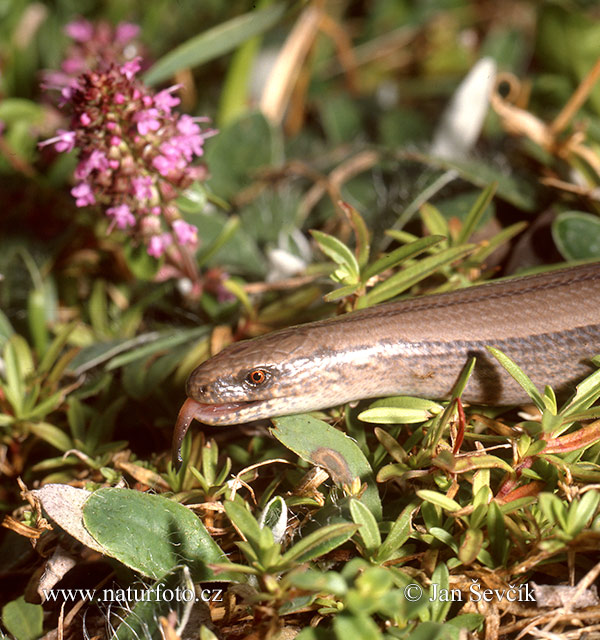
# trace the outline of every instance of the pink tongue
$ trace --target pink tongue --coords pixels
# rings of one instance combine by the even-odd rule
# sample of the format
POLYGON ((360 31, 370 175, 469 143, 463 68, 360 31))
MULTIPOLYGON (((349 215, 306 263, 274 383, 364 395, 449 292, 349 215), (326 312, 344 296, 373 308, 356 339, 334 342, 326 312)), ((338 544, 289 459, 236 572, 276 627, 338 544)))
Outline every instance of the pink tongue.
POLYGON ((234 403, 210 405, 201 403, 189 397, 183 404, 179 412, 174 429, 172 443, 172 461, 175 468, 179 469, 182 461, 181 454, 181 445, 191 423, 194 418, 202 422, 202 418, 208 414, 217 414, 241 407, 244 403, 234 403))
POLYGON ((195 414, 202 406, 202 405, 189 397, 183 404, 179 412, 174 429, 172 443, 172 461, 173 465, 176 469, 180 468, 182 462, 181 453, 181 446, 190 424, 194 418, 195 414))

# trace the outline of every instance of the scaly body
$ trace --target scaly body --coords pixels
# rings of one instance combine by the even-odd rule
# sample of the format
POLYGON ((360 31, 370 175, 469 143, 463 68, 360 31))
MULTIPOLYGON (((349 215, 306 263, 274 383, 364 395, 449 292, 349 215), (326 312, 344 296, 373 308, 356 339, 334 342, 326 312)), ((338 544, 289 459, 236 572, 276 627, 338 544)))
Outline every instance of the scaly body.
POLYGON ((334 318, 293 327, 232 345, 198 367, 191 375, 186 386, 189 399, 181 409, 173 441, 179 444, 192 419, 215 425, 237 424, 257 419, 315 410, 366 398, 404 394, 441 399, 446 398, 468 358, 475 355, 477 363, 462 398, 475 403, 506 405, 527 401, 527 395, 486 350, 485 346, 496 346, 523 368, 539 388, 549 383, 559 394, 572 391, 576 383, 594 370, 589 358, 600 353, 600 262, 535 275, 476 286, 448 293, 392 302, 334 318))

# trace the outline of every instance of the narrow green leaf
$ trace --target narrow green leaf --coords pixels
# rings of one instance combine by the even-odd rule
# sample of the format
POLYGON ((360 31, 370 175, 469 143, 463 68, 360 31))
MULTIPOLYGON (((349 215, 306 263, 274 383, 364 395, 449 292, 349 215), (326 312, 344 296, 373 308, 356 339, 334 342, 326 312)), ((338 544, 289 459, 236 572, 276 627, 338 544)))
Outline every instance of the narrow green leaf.
POLYGON ((525 390, 539 410, 543 412, 545 408, 545 404, 541 395, 529 377, 511 359, 496 348, 488 346, 487 348, 490 352, 508 372, 521 386, 525 390))
MULTIPOLYGON (((448 567, 442 561, 435 569, 431 577, 432 586, 434 584, 438 586, 439 591, 448 592, 450 587, 448 567)), ((442 623, 445 621, 447 614, 452 603, 441 598, 434 598, 430 605, 430 608, 432 621, 442 623)))
POLYGON ((462 508, 456 501, 438 492, 424 489, 416 492, 421 499, 425 501, 438 506, 450 512, 458 511, 462 508))
POLYGON ((359 266, 354 254, 345 244, 335 237, 317 230, 311 230, 311 234, 315 239, 321 250, 339 266, 334 273, 336 280, 345 284, 357 284, 359 281, 359 266))
MULTIPOLYGON (((232 57, 222 89, 218 112, 217 123, 221 127, 232 121, 244 113, 248 107, 249 80, 261 43, 261 37, 254 36, 241 45, 232 57)), ((255 5, 257 10, 261 10, 272 4, 272 0, 260 0, 255 5)))
POLYGON ((432 527, 427 530, 433 537, 447 545, 450 548, 457 554, 458 552, 458 546, 452 535, 447 531, 440 527, 432 527))
POLYGON ((40 357, 44 355, 48 346, 49 338, 49 334, 47 325, 46 302, 46 298, 43 289, 39 288, 31 289, 28 295, 27 306, 27 318, 29 330, 35 351, 40 357))
POLYGON ((492 199, 498 187, 498 182, 493 182, 484 189, 469 212, 465 220, 461 230, 456 240, 455 244, 460 245, 467 241, 471 236, 477 227, 485 211, 492 199))
POLYGON ((349 540, 356 531, 358 527, 353 524, 333 524, 321 528, 302 539, 298 542, 282 556, 281 561, 285 564, 293 563, 298 564, 310 561, 326 554, 349 540))
POLYGON ((474 245, 468 245, 463 247, 451 248, 429 257, 425 258, 395 274, 382 283, 378 285, 360 299, 363 307, 373 305, 385 301, 398 295, 429 276, 442 267, 449 265, 469 254, 473 249, 474 245))
POLYGON ((215 255, 231 240, 240 227, 241 222, 239 216, 231 216, 226 222, 222 230, 212 243, 205 249, 198 254, 197 259, 197 263, 200 268, 210 262, 215 255))
POLYGON ((224 505, 226 514, 235 526, 255 549, 259 549, 261 540, 261 530, 259 524, 247 508, 235 501, 226 501, 224 505))
POLYGON ((490 543, 490 550, 495 561, 496 565, 501 565, 505 562, 509 547, 510 541, 506 534, 506 527, 501 509, 494 500, 489 504, 486 516, 486 521, 488 536, 490 543))
POLYGON ((66 433, 54 425, 46 422, 32 422, 27 425, 29 430, 35 435, 46 442, 55 447, 64 453, 69 450, 75 448, 73 443, 66 433))
POLYGON ((469 527, 465 533, 465 537, 459 549, 458 558, 464 565, 469 566, 475 561, 482 548, 484 538, 482 530, 469 527))
POLYGON ((441 235, 447 240, 450 234, 447 221, 437 207, 427 202, 420 207, 419 212, 424 225, 430 234, 441 235))
POLYGON ((446 239, 444 236, 436 235, 421 238, 396 249, 380 258, 370 265, 364 272, 362 276, 362 281, 366 283, 370 278, 396 266, 406 260, 413 258, 434 246, 437 245, 446 239))
POLYGON ((155 85, 171 77, 178 71, 182 69, 192 68, 227 53, 249 39, 264 32, 277 23, 282 16, 286 8, 286 3, 282 2, 271 7, 258 11, 253 11, 234 18, 200 34, 177 47, 157 61, 153 66, 144 76, 144 83, 151 85, 155 85))
POLYGON ((392 558, 393 554, 405 544, 408 540, 410 535, 412 518, 413 514, 418 507, 417 503, 411 503, 406 506, 393 524, 385 540, 378 550, 374 558, 376 562, 384 562, 392 558))
POLYGON ((348 217, 352 225, 356 239, 356 256, 359 267, 362 270, 367 265, 370 252, 370 234, 364 219, 356 209, 350 205, 344 202, 340 202, 339 205, 348 217))
POLYGON ((67 342, 72 333, 75 329, 77 325, 77 322, 73 322, 64 326, 60 329, 44 354, 39 364, 38 371, 40 374, 44 374, 50 370, 55 363, 61 351, 67 342))
POLYGON ((360 525, 358 533, 362 540, 365 548, 371 553, 378 549, 381 544, 381 538, 378 525, 374 517, 368 508, 364 504, 354 499, 350 501, 350 513, 355 524, 360 525))
POLYGON ((595 490, 589 490, 578 500, 571 503, 567 517, 567 532, 573 537, 579 534, 592 519, 596 513, 600 500, 600 493, 595 490))

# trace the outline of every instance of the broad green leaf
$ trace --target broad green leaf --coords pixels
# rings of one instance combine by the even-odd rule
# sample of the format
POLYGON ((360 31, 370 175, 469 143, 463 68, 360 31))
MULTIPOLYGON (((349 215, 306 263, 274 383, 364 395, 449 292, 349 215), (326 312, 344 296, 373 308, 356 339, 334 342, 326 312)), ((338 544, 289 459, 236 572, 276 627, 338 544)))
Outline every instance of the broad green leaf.
POLYGON ((597 215, 579 211, 564 211, 557 216, 552 225, 552 235, 557 247, 562 255, 567 260, 576 260, 597 259, 600 254, 600 220, 597 215))
POLYGON ((2 622, 7 631, 13 635, 16 640, 38 640, 42 637, 43 625, 43 609, 41 605, 25 602, 24 597, 22 596, 8 603, 2 609, 2 622))
POLYGON ((141 493, 133 490, 114 488, 101 488, 91 494, 84 504, 82 512, 84 526, 89 533, 104 549, 107 554, 146 576, 158 578, 182 564, 188 565, 194 581, 216 579, 207 564, 226 561, 226 557, 209 535, 200 519, 184 506, 162 496, 141 493))
POLYGON ((275 427, 269 430, 282 444, 313 465, 323 467, 338 485, 352 486, 356 477, 367 486, 360 499, 374 515, 376 520, 381 520, 382 509, 378 490, 372 470, 364 455, 355 442, 345 434, 324 422, 305 414, 277 418, 272 421, 275 427))
POLYGON ((144 83, 151 85, 155 85, 173 76, 177 71, 195 67, 230 51, 251 38, 264 32, 277 23, 282 16, 286 8, 286 3, 282 2, 260 11, 252 11, 220 24, 204 32, 173 49, 154 64, 152 68, 144 74, 144 83))

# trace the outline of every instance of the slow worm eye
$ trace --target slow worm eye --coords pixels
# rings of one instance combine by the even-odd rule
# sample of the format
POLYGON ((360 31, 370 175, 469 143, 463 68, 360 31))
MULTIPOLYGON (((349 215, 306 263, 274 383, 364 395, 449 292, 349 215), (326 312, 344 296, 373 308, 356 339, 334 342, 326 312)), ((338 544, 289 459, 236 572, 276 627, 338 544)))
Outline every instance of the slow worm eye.
POLYGON ((260 385, 264 383, 267 379, 267 375, 265 371, 261 369, 255 369, 250 371, 246 377, 247 382, 253 385, 260 385))

